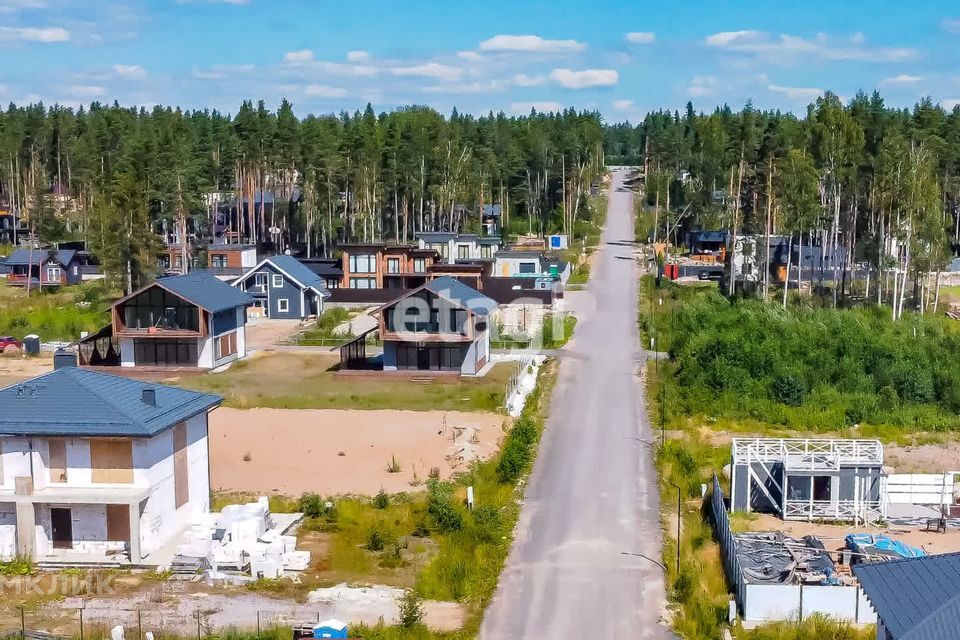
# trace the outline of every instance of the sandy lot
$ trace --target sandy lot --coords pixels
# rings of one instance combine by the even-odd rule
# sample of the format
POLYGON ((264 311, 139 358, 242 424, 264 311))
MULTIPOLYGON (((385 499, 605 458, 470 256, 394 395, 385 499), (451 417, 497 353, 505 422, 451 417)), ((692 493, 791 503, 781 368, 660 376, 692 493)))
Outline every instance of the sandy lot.
POLYGON ((252 350, 265 349, 285 342, 292 334, 298 330, 301 324, 300 320, 276 319, 266 319, 259 318, 250 320, 245 328, 247 348, 252 350))
POLYGON ((36 357, 26 358, 16 349, 11 347, 7 349, 0 356, 0 388, 52 371, 53 365, 52 354, 44 353, 36 357))
POLYGON ((951 471, 960 471, 960 442, 947 442, 936 444, 928 444, 912 446, 885 445, 884 465, 891 468, 897 473, 939 473, 951 471))
POLYGON ((246 410, 219 408, 210 415, 211 477, 214 490, 298 496, 305 492, 314 492, 322 495, 375 494, 382 488, 391 493, 415 490, 428 478, 431 468, 437 467, 444 478, 467 468, 472 460, 489 458, 499 448, 505 417, 494 414, 453 412, 252 409, 246 410), (394 474, 385 469, 394 456, 402 469, 394 474))

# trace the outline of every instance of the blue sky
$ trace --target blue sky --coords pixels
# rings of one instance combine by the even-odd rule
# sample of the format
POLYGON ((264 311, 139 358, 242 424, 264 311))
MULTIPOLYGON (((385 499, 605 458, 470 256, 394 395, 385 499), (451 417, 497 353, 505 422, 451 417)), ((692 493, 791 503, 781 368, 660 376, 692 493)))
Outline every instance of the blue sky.
POLYGON ((60 103, 74 106, 94 100, 140 105, 169 104, 234 112, 242 98, 264 99, 273 107, 285 96, 300 114, 353 110, 371 101, 378 110, 413 103, 477 113, 493 110, 515 113, 572 106, 600 110, 608 120, 635 119, 654 108, 682 109, 688 99, 701 111, 725 102, 737 108, 750 98, 758 107, 800 111, 826 89, 848 98, 858 90, 880 89, 891 105, 908 106, 927 94, 948 108, 960 103, 960 7, 955 1, 871 2, 860 0, 808 0, 804 2, 720 2, 652 3, 639 0, 546 1, 486 0, 480 2, 407 0, 350 2, 317 0, 0 0, 0 101, 60 103))

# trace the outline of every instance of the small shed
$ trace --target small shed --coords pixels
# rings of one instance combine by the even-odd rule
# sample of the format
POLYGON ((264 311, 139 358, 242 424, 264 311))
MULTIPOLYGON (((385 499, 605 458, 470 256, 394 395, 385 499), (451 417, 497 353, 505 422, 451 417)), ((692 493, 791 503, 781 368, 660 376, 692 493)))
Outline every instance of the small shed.
POLYGON ((317 623, 313 628, 314 633, 313 638, 349 638, 347 624, 341 621, 331 618, 317 623))

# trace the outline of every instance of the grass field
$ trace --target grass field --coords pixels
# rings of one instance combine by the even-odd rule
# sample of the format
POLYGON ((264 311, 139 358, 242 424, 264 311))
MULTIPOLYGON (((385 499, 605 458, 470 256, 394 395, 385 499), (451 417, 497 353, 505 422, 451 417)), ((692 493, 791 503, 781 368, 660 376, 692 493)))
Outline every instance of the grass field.
POLYGON ((516 367, 508 363, 497 364, 484 378, 443 378, 430 382, 417 382, 385 376, 355 377, 337 377, 334 370, 339 358, 329 355, 276 352, 267 353, 236 363, 223 373, 183 378, 172 382, 178 386, 221 395, 225 398, 225 406, 244 409, 256 407, 298 409, 375 409, 497 411, 503 406, 505 387, 516 367))
POLYGON ((53 291, 31 291, 29 297, 23 288, 8 286, 5 281, 0 280, 0 335, 11 335, 19 339, 31 334, 37 334, 44 340, 77 340, 82 331, 92 332, 98 330, 108 322, 107 306, 110 294, 100 281, 53 291))

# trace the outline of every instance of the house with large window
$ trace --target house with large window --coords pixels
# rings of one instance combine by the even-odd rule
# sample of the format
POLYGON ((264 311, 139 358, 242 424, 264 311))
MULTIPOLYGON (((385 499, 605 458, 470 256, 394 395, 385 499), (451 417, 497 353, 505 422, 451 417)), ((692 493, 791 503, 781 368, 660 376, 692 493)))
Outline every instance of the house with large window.
POLYGON ((490 358, 490 316, 498 307, 495 301, 451 276, 444 276, 430 281, 378 309, 379 331, 383 344, 383 367, 385 371, 411 370, 418 371, 457 372, 463 375, 474 375, 481 371, 490 358))
POLYGON ((543 251, 514 249, 498 251, 495 255, 494 275, 501 277, 514 278, 547 278, 565 285, 571 273, 571 264, 543 251))
POLYGON ((414 235, 421 249, 434 249, 441 258, 441 262, 448 264, 455 264, 469 261, 486 260, 492 260, 495 253, 501 248, 501 239, 496 236, 481 236, 477 234, 469 234, 446 232, 419 232, 414 235))
POLYGON ((343 276, 340 288, 351 289, 406 289, 418 287, 427 281, 427 271, 437 260, 437 252, 431 249, 424 249, 411 245, 373 244, 346 244, 340 246, 343 276))
POLYGON ((264 259, 235 281, 231 285, 253 297, 252 312, 274 319, 304 319, 311 316, 320 316, 323 312, 323 300, 329 296, 323 279, 292 256, 280 255, 264 259))
MULTIPOLYGON (((238 277, 257 264, 257 250, 255 245, 245 244, 233 244, 219 243, 206 246, 206 268, 214 275, 222 277, 238 277)), ((194 253, 195 247, 172 243, 168 244, 164 252, 159 257, 159 266, 167 274, 183 274, 202 267, 202 263, 198 263, 197 259, 194 253)))
POLYGON ((156 557, 183 529, 198 523, 209 512, 210 500, 207 414, 222 402, 217 396, 81 369, 59 356, 56 370, 0 390, 0 542, 0 561, 21 555, 42 563, 78 564, 90 563, 147 566, 164 562, 156 557))
POLYGON ((247 309, 254 301, 250 295, 206 273, 192 273, 184 275, 162 278, 115 302, 111 308, 112 341, 117 342, 121 366, 184 367, 212 369, 246 356, 245 331, 247 309))
POLYGON ((82 267, 85 263, 83 256, 77 250, 39 249, 20 249, 13 251, 4 262, 7 273, 7 283, 12 286, 27 286, 29 280, 30 287, 57 287, 78 284, 82 281, 82 267))

